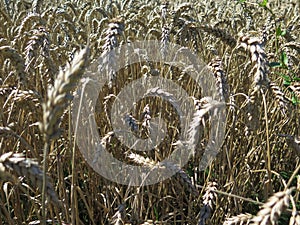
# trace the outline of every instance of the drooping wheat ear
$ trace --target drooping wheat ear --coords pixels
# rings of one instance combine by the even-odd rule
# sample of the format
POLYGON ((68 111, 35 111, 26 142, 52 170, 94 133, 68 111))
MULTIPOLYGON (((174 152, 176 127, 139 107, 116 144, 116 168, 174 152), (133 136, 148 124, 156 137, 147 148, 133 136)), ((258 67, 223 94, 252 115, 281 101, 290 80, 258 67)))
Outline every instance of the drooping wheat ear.
POLYGON ((196 111, 193 116, 193 119, 188 130, 188 144, 190 149, 194 151, 195 150, 198 142, 198 138, 197 138, 201 129, 199 129, 201 122, 205 125, 204 116, 208 113, 212 111, 216 110, 221 107, 224 106, 224 103, 214 100, 210 97, 204 97, 199 100, 195 99, 194 98, 194 102, 196 109, 196 111))
POLYGON ((41 97, 37 92, 30 90, 25 91, 21 90, 13 90, 11 93, 11 94, 13 97, 13 101, 16 102, 26 102, 26 104, 33 103, 35 107, 40 107, 41 97))
POLYGON ((187 11, 194 7, 193 6, 191 3, 187 2, 180 4, 177 8, 173 14, 172 12, 173 17, 172 20, 173 20, 172 22, 174 25, 175 26, 179 25, 180 26, 179 24, 183 22, 182 21, 180 18, 185 10, 186 11, 187 11))
POLYGON ((26 71, 28 71, 30 64, 35 60, 33 59, 40 55, 37 51, 38 51, 39 48, 41 48, 41 55, 45 57, 48 57, 49 55, 49 35, 47 31, 43 27, 39 27, 39 28, 34 30, 33 32, 33 36, 30 37, 30 40, 29 40, 25 49, 25 53, 26 57, 25 56, 26 71))
POLYGON ((268 69, 267 70, 268 62, 267 57, 265 53, 265 51, 263 47, 262 42, 259 38, 253 37, 255 38, 251 38, 247 36, 241 36, 239 40, 240 41, 240 45, 250 54, 251 61, 254 65, 252 71, 251 71, 254 75, 254 82, 253 80, 254 88, 254 92, 255 92, 260 89, 262 85, 267 86, 269 86, 268 69))
POLYGON ((143 97, 154 96, 160 97, 160 98, 165 100, 169 102, 177 109, 179 108, 178 102, 176 100, 172 94, 158 87, 154 87, 147 90, 147 91, 143 96, 143 97))
POLYGON ((208 64, 208 65, 211 70, 213 73, 216 80, 216 87, 219 94, 220 99, 218 100, 223 101, 228 98, 228 89, 226 80, 225 73, 223 70, 222 63, 221 59, 218 57, 214 59, 208 64))
POLYGON ((19 27, 18 33, 16 37, 17 38, 23 37, 21 36, 23 35, 25 31, 28 27, 29 26, 31 30, 32 27, 31 27, 28 25, 29 23, 34 21, 36 20, 40 22, 41 18, 40 14, 36 13, 31 13, 27 15, 22 21, 20 26, 19 27))
POLYGON ((217 183, 215 182, 208 182, 207 186, 205 190, 205 194, 202 196, 203 202, 203 206, 201 209, 200 213, 200 217, 198 221, 198 225, 205 225, 207 220, 209 219, 212 213, 213 209, 215 205, 215 201, 217 197, 217 195, 215 192, 216 189, 217 191, 217 183))
POLYGON ((125 221, 124 223, 125 211, 125 206, 122 204, 118 206, 117 211, 114 215, 111 220, 111 224, 114 225, 124 225, 125 221))
POLYGON ((15 87, 3 86, 5 87, 1 87, 0 90, 0 97, 5 97, 12 93, 12 91, 16 90, 16 87, 15 87))
POLYGON ((262 207, 262 208, 257 214, 251 221, 250 224, 253 225, 273 225, 277 224, 277 222, 280 216, 285 210, 289 205, 290 199, 291 189, 288 189, 288 190, 276 193, 268 199, 268 200, 262 207))
POLYGON ((300 99, 300 82, 296 82, 292 83, 289 87, 298 98, 300 99))
POLYGON ((146 166, 150 168, 155 168, 153 167, 157 166, 157 163, 153 160, 147 157, 147 158, 138 154, 132 153, 131 152, 128 156, 128 158, 134 161, 135 163, 146 166))
MULTIPOLYGON (((0 174, 1 176, 1 172, 8 173, 8 171, 12 173, 14 173, 18 176, 21 176, 26 178, 30 180, 32 184, 35 188, 40 188, 41 190, 43 178, 43 172, 40 168, 38 164, 35 160, 27 158, 25 158, 23 154, 14 154, 13 152, 9 152, 4 154, 0 156, 0 174)), ((50 179, 47 179, 46 188, 46 193, 49 198, 49 200, 56 204, 60 205, 61 204, 53 187, 51 183, 50 184, 50 179)))
POLYGON ((29 144, 25 139, 16 133, 9 127, 0 127, 0 136, 11 136, 19 140, 20 140, 21 143, 28 149, 32 151, 33 151, 33 147, 30 145, 29 144))
POLYGON ((12 63, 15 67, 17 73, 17 77, 21 85, 26 86, 27 82, 27 80, 25 70, 25 62, 22 56, 14 49, 10 46, 1 46, 0 49, 0 56, 2 55, 3 57, 8 58, 10 59, 12 63))
POLYGON ((61 118, 62 114, 72 97, 70 93, 77 83, 83 73, 88 61, 89 55, 89 47, 83 49, 74 55, 74 58, 71 63, 67 65, 65 71, 61 70, 58 75, 55 81, 54 86, 49 89, 47 94, 48 98, 47 102, 43 106, 43 121, 40 125, 41 131, 45 134, 47 139, 51 139, 60 134, 58 128, 61 118))
POLYGON ((294 49, 299 53, 300 53, 300 43, 293 41, 291 42, 286 43, 282 46, 284 47, 288 47, 294 49))
POLYGON ((125 121, 131 129, 133 131, 137 132, 138 130, 138 125, 137 120, 133 117, 132 113, 125 115, 124 119, 125 121))
POLYGON ((123 18, 119 17, 116 18, 112 19, 108 25, 108 27, 105 32, 104 44, 102 48, 103 51, 102 56, 106 56, 107 60, 105 63, 106 63, 106 68, 108 75, 109 83, 109 87, 111 87, 112 83, 116 76, 116 71, 113 70, 114 66, 113 66, 116 62, 116 57, 115 52, 111 51, 119 45, 117 37, 122 35, 123 32, 125 28, 124 22, 123 18))
POLYGON ((147 157, 147 158, 140 155, 138 154, 133 153, 129 154, 128 158, 134 161, 134 162, 152 169, 153 167, 167 169, 172 173, 175 173, 182 182, 183 184, 187 186, 188 190, 193 194, 197 196, 199 194, 197 190, 194 186, 190 178, 186 172, 180 168, 180 166, 173 163, 169 161, 157 162, 147 157))
POLYGON ((211 34, 216 37, 219 38, 226 44, 233 48, 236 46, 237 42, 237 40, 230 34, 226 31, 220 28, 214 27, 210 25, 200 25, 199 28, 204 31, 210 34, 211 34))
POLYGON ((285 96, 285 95, 282 91, 279 86, 278 86, 273 82, 271 82, 269 87, 276 100, 283 115, 287 114, 286 113, 288 100, 285 96))
POLYGON ((244 214, 239 214, 239 215, 228 218, 226 220, 223 224, 224 225, 247 225, 251 222, 250 221, 253 217, 254 216, 248 213, 244 214))

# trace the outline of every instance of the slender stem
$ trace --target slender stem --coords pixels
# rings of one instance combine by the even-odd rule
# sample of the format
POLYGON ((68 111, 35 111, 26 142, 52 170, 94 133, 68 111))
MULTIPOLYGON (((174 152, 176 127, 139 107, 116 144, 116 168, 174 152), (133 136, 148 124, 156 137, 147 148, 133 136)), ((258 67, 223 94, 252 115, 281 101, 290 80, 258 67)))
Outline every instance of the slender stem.
MULTIPOLYGON (((71 221, 73 225, 76 225, 76 201, 76 193, 75 189, 76 189, 75 185, 76 179, 75 162, 75 144, 72 143, 71 128, 71 126, 69 126, 69 137, 70 149, 72 149, 72 166, 71 171, 72 169, 71 190, 71 221)), ((71 108, 69 105, 69 124, 71 124, 71 108)))
POLYGON ((42 225, 46 225, 46 186, 47 180, 46 182, 47 176, 47 159, 50 145, 49 144, 49 140, 45 140, 43 156, 43 175, 42 192, 42 225))
POLYGON ((268 176, 268 182, 267 189, 269 195, 272 191, 272 178, 271 163, 271 159, 270 144, 269 135, 268 120, 267 105, 265 95, 262 89, 261 91, 263 100, 264 110, 265 125, 266 131, 266 139, 267 149, 266 160, 266 164, 268 176))

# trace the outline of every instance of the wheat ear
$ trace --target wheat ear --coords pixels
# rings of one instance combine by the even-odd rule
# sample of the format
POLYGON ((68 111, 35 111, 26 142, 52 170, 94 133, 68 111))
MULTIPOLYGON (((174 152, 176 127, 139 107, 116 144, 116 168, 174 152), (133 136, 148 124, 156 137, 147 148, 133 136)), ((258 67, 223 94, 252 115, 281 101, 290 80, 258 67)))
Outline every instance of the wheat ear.
POLYGON ((59 135, 58 128, 62 114, 69 102, 72 98, 71 93, 72 89, 76 86, 77 82, 81 77, 87 64, 88 60, 89 53, 89 49, 86 48, 75 54, 74 58, 71 63, 72 64, 67 65, 65 71, 61 70, 58 75, 52 88, 48 89, 48 98, 47 102, 43 106, 43 123, 41 123, 40 128, 43 133, 49 139, 59 135))
POLYGON ((262 85, 269 86, 270 81, 269 80, 267 74, 268 76, 268 68, 267 70, 268 62, 267 57, 264 50, 262 42, 260 39, 255 37, 241 36, 239 40, 240 40, 240 44, 250 55, 251 61, 254 65, 252 71, 251 71, 254 75, 254 81, 255 91, 260 89, 262 85))
POLYGON ((72 98, 71 92, 81 77, 88 62, 89 54, 89 48, 85 48, 75 54, 74 58, 71 63, 67 66, 65 71, 60 71, 55 82, 53 87, 48 90, 48 98, 47 102, 43 106, 43 121, 40 125, 40 129, 44 135, 45 147, 44 145, 43 164, 43 170, 44 172, 43 177, 42 200, 42 208, 43 224, 46 224, 45 194, 46 188, 46 183, 47 160, 49 149, 51 139, 58 137, 59 133, 59 129, 58 129, 61 118, 64 111, 69 102, 72 98))
MULTIPOLYGON (((43 177, 43 172, 40 168, 38 164, 35 160, 27 158, 25 158, 23 154, 14 154, 13 152, 9 152, 0 156, 0 175, 4 173, 8 174, 8 170, 20 176, 24 177, 30 180, 31 181, 33 186, 36 187, 40 188, 42 187, 43 177)), ((49 181, 51 180, 48 177, 46 184, 46 193, 50 200, 54 203, 60 205, 60 202, 54 189, 52 185, 49 181)))
POLYGON ((15 49, 10 46, 1 46, 0 49, 0 55, 4 56, 5 58, 9 58, 15 67, 19 81, 22 85, 26 85, 27 83, 27 79, 25 71, 25 62, 23 58, 15 49))
POLYGON ((217 196, 217 195, 215 192, 216 189, 217 191, 217 183, 215 182, 208 182, 207 186, 205 190, 205 193, 202 198, 203 200, 203 207, 201 208, 199 222, 198 220, 198 225, 205 225, 207 220, 209 219, 213 210, 215 204, 215 200, 217 196))
POLYGON ((219 94, 220 101, 223 101, 228 98, 228 90, 226 82, 225 73, 222 66, 222 62, 220 58, 218 57, 214 59, 208 64, 208 66, 211 70, 216 80, 216 87, 219 94))
POLYGON ((253 217, 254 216, 248 213, 244 214, 239 214, 239 215, 228 218, 226 220, 223 224, 224 225, 247 225, 251 222, 250 221, 253 217))
POLYGON ((258 213, 251 221, 250 225, 273 225, 277 224, 277 222, 280 216, 285 210, 289 205, 291 189, 288 189, 288 190, 276 193, 268 199, 268 201, 264 204, 262 208, 258 213))

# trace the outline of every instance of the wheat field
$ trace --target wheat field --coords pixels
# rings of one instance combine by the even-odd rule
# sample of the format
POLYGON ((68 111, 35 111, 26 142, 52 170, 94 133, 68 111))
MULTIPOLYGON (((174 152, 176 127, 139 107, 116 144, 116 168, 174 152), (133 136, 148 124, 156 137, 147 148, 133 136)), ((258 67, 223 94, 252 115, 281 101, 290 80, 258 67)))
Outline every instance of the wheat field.
POLYGON ((300 225, 300 10, 300 0, 263 0, 175 1, 153 0, 148 1, 120 0, 74 0, 70 1, 26 0, 0 0, 0 211, 0 225, 31 224, 71 224, 75 225, 122 224, 144 225, 148 224, 235 225, 300 225), (180 119, 172 105, 173 101, 169 93, 158 88, 152 90, 157 97, 147 97, 137 102, 126 119, 132 131, 148 137, 151 117, 160 114, 167 126, 166 137, 161 144, 152 151, 136 151, 121 144, 112 130, 111 109, 118 93, 133 80, 157 76, 168 79, 180 86, 193 98, 195 115, 189 131, 190 143, 197 150, 182 169, 173 164, 159 164, 177 173, 166 180, 150 185, 133 186, 116 183, 98 174, 87 162, 77 146, 71 120, 73 100, 78 94, 77 88, 84 80, 86 69, 100 57, 125 44, 156 39, 160 43, 159 50, 165 55, 168 43, 173 43, 191 51, 206 65, 215 83, 210 87, 217 92, 217 102, 224 102, 226 114, 225 134, 215 159, 205 170, 199 170, 199 164, 210 135, 211 111, 217 107, 217 103, 201 93, 201 89, 188 74, 198 66, 192 61, 183 70, 169 64, 150 62, 145 54, 137 53, 142 62, 129 65, 116 72, 109 72, 108 82, 99 92, 95 116, 99 135, 103 144, 114 157, 128 164, 153 168, 175 150, 180 130, 180 119))

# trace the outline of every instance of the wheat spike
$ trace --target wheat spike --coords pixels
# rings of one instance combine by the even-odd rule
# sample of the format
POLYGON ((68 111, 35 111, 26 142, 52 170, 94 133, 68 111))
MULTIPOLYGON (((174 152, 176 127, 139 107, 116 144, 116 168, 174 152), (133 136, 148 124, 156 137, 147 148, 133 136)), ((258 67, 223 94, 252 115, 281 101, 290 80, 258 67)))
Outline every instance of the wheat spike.
POLYGON ((203 202, 203 206, 201 209, 200 213, 200 217, 198 221, 198 225, 205 225, 207 220, 209 219, 213 210, 215 203, 216 197, 217 199, 217 193, 216 195, 215 190, 217 190, 217 183, 215 182, 208 182, 207 186, 205 190, 205 194, 202 196, 203 202))
POLYGON ((250 55, 251 61, 254 65, 252 71, 254 75, 254 82, 253 82, 255 87, 254 91, 256 91, 260 89, 262 85, 269 86, 270 80, 269 82, 268 73, 268 68, 267 70, 268 63, 264 48, 263 49, 262 41, 258 38, 251 38, 247 36, 241 36, 239 40, 240 40, 240 44, 244 49, 248 51, 250 55))
POLYGON ((27 79, 25 71, 25 62, 23 58, 15 49, 10 46, 1 46, 0 49, 0 55, 5 56, 3 57, 8 58, 13 62, 11 63, 15 66, 17 73, 17 74, 19 81, 22 85, 26 85, 27 83, 27 79))
POLYGON ((89 52, 89 48, 86 48, 75 54, 74 58, 70 64, 68 64, 65 71, 61 70, 58 75, 52 88, 48 89, 48 98, 47 102, 43 106, 43 122, 40 126, 40 128, 47 138, 51 139, 59 134, 58 129, 59 123, 64 110, 68 103, 72 98, 70 93, 83 73, 88 61, 89 52))
POLYGON ((283 47, 288 47, 294 49, 299 53, 300 53, 300 43, 292 41, 292 42, 285 43, 283 47))
POLYGON ((204 116, 208 113, 213 111, 225 105, 223 103, 212 99, 211 97, 204 97, 199 100, 195 99, 194 102, 196 109, 196 111, 193 116, 193 119, 188 130, 188 142, 189 148, 193 150, 195 149, 198 142, 197 136, 200 129, 199 128, 201 124, 201 121, 204 125, 204 116))
POLYGON ((269 87, 274 95, 276 100, 283 115, 287 114, 286 113, 287 107, 287 103, 288 101, 284 94, 281 90, 279 86, 278 86, 273 82, 271 82, 269 87))
POLYGON ((228 90, 226 82, 225 73, 223 70, 222 63, 221 59, 217 57, 218 58, 213 59, 208 65, 208 66, 211 70, 213 73, 216 80, 216 87, 219 94, 220 99, 218 100, 223 101, 228 98, 228 90))
POLYGON ((188 188, 191 193, 195 195, 198 195, 198 192, 192 183, 191 179, 190 178, 186 172, 180 168, 181 167, 169 161, 157 162, 149 158, 146 158, 138 154, 132 153, 127 157, 129 158, 138 164, 146 166, 150 168, 161 168, 170 170, 170 172, 178 174, 179 177, 183 184, 187 185, 188 188))
POLYGON ((40 55, 36 53, 40 46, 41 48, 41 52, 44 57, 50 56, 49 55, 49 35, 45 28, 41 27, 40 27, 37 29, 33 30, 33 36, 30 37, 30 40, 29 40, 25 49, 25 53, 26 57, 25 59, 26 71, 28 71, 30 65, 33 61, 33 59, 40 55))
MULTIPOLYGON (((10 152, 3 154, 0 158, 0 168, 1 172, 5 171, 6 172, 8 170, 15 173, 19 176, 25 177, 29 179, 35 187, 41 188, 42 187, 43 177, 43 172, 40 168, 37 162, 31 159, 25 158, 23 154, 15 154, 11 152, 10 152)), ((59 201, 56 193, 52 185, 49 181, 51 180, 47 178, 46 189, 46 193, 50 200, 55 203, 59 205, 61 201, 59 201)))
POLYGON ((282 213, 289 206, 291 189, 289 189, 286 191, 278 192, 271 196, 268 200, 262 207, 262 208, 257 214, 251 221, 250 225, 276 225, 279 218, 282 213))
POLYGON ((227 218, 223 224, 224 225, 247 225, 249 224, 251 219, 253 218, 253 215, 252 215, 248 213, 244 214, 239 214, 239 215, 228 218, 227 218))
POLYGON ((116 76, 115 71, 111 68, 113 68, 113 63, 114 63, 116 59, 115 57, 115 53, 111 51, 118 46, 118 41, 117 37, 122 35, 123 32, 125 28, 124 24, 124 20, 120 17, 121 18, 115 18, 111 20, 105 33, 106 35, 104 39, 104 44, 102 48, 103 51, 102 56, 106 56, 107 53, 108 61, 104 63, 108 64, 107 65, 107 69, 109 81, 109 87, 112 87, 112 83, 116 76))
POLYGON ((41 18, 40 14, 36 13, 31 13, 27 15, 22 21, 21 25, 19 27, 18 34, 16 38, 22 37, 22 36, 27 28, 29 23, 35 21, 33 20, 37 20, 40 21, 41 19, 41 18))
POLYGON ((225 43, 232 47, 232 48, 236 46, 237 42, 235 38, 230 34, 224 30, 223 29, 214 27, 210 25, 200 25, 200 29, 215 36, 215 37, 219 38, 225 43))
POLYGON ((162 25, 165 25, 167 20, 168 13, 169 1, 163 1, 161 4, 161 13, 162 25))

